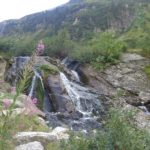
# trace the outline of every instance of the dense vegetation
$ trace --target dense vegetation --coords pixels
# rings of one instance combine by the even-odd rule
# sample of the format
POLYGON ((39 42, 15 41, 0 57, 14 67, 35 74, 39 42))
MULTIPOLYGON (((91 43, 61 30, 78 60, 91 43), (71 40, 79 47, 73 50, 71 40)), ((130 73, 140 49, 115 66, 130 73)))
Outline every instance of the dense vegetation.
MULTIPOLYGON (((70 57, 79 61, 82 63, 87 63, 92 65, 97 69, 102 69, 110 65, 118 63, 120 54, 125 51, 136 52, 148 57, 150 57, 150 43, 149 45, 150 37, 150 5, 149 0, 72 0, 67 4, 52 10, 30 15, 19 20, 13 20, 2 23, 0 23, 0 55, 4 55, 5 57, 21 55, 31 55, 32 51, 36 48, 36 43, 42 39, 45 45, 45 55, 52 57, 61 59, 69 55, 70 57)), ((109 113, 110 115, 104 126, 104 130, 97 132, 94 136, 86 138, 74 135, 68 142, 49 144, 48 149, 60 149, 68 150, 66 149, 79 150, 122 150, 148 150, 150 146, 150 136, 144 131, 136 128, 132 120, 132 114, 125 111, 114 110, 109 113)), ((12 119, 11 117, 15 102, 17 98, 21 93, 25 85, 24 80, 20 80, 22 81, 19 88, 20 90, 14 95, 7 93, 2 94, 0 98, 2 99, 10 97, 14 101, 9 110, 9 115, 1 115, 0 130, 0 142, 0 147, 8 146, 11 142, 11 136, 18 131, 27 130, 31 125, 34 130, 42 131, 48 130, 39 126, 40 125, 35 126, 36 119, 32 118, 32 122, 30 117, 22 116, 22 117, 26 122, 23 127, 20 128, 20 121, 18 118, 12 119), (15 123, 16 128, 11 129, 15 123)), ((55 74, 57 71, 45 65, 41 67, 46 76, 50 73, 55 74)), ((150 66, 146 66, 144 70, 149 78, 150 74, 150 66)), ((23 74, 24 79, 28 77, 23 74)), ((4 107, 0 107, 1 111, 4 107)))
POLYGON ((135 50, 149 57, 149 53, 150 44, 149 46, 150 20, 150 5, 148 0, 129 0, 105 0, 97 1, 84 0, 80 1, 74 0, 69 3, 53 10, 43 12, 31 15, 25 17, 20 20, 12 20, 5 23, 0 24, 1 29, 0 48, 0 53, 6 53, 6 51, 8 55, 29 55, 34 48, 35 50, 35 44, 38 40, 43 39, 45 43, 46 47, 46 54, 50 56, 57 57, 64 57, 68 54, 75 58, 84 62, 102 62, 115 62, 116 56, 112 56, 112 52, 110 52, 110 58, 104 58, 104 52, 105 54, 111 51, 116 52, 120 50, 119 54, 126 46, 131 51, 135 50), (115 40, 111 41, 111 45, 109 42, 111 36, 113 40, 114 38, 111 34, 115 34, 115 40), (115 43, 121 42, 119 41, 123 41, 118 45, 115 43), (111 46, 114 47, 110 50, 108 50, 111 46), (104 45, 104 38, 106 42, 104 45), (105 48, 102 50, 103 45, 105 48), (108 44, 108 47, 104 46, 108 44), (107 34, 109 36, 104 36, 107 34))
POLYGON ((47 146, 47 150, 51 149, 54 150, 104 150, 148 150, 150 145, 150 137, 148 133, 147 133, 143 130, 137 129, 133 123, 133 117, 135 112, 128 111, 116 109, 112 109, 109 113, 110 115, 108 120, 105 125, 105 130, 101 130, 96 133, 93 135, 87 137, 83 135, 79 134, 73 134, 68 142, 57 143, 51 144, 51 143, 47 146))

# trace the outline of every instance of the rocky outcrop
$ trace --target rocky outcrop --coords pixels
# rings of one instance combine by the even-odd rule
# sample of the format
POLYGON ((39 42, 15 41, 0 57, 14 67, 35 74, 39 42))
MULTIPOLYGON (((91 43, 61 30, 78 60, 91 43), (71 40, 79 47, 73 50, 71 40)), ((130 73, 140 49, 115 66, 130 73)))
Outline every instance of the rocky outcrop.
MULTIPOLYGON (((98 72, 94 71, 91 67, 87 67, 83 68, 83 72, 87 75, 89 82, 88 84, 99 91, 100 95, 104 95, 104 97, 109 97, 108 105, 115 105, 118 107, 124 108, 125 106, 129 104, 133 106, 139 107, 141 109, 137 115, 140 119, 138 120, 143 120, 143 126, 148 126, 146 127, 150 129, 150 127, 146 116, 150 114, 148 112, 150 109, 150 93, 149 95, 150 89, 150 81, 144 71, 145 66, 150 65, 150 61, 147 59, 137 54, 131 54, 127 53, 122 55, 120 63, 118 65, 112 66, 100 72, 98 72), (146 115, 141 115, 144 114, 146 115)), ((108 102, 103 103, 106 105, 107 103, 108 102)))
POLYGON ((75 111, 75 110, 74 106, 70 100, 70 98, 65 91, 65 90, 62 83, 61 82, 59 75, 49 75, 48 79, 47 77, 47 82, 45 84, 47 88, 49 95, 49 96, 51 99, 53 107, 53 111, 56 112, 64 112, 66 111, 70 113, 75 111))
POLYGON ((132 101, 136 100, 135 101, 137 102, 142 101, 140 102, 145 102, 149 100, 150 82, 144 71, 145 66, 149 65, 150 63, 150 61, 143 57, 137 54, 123 54, 121 60, 121 62, 117 65, 110 67, 105 70, 98 73, 97 73, 90 68, 87 68, 83 71, 85 71, 85 74, 89 75, 89 84, 101 92, 101 94, 108 95, 110 95, 111 96, 116 94, 116 90, 119 89, 125 90, 124 91, 126 95, 124 96, 128 99, 127 100, 131 99, 131 97, 133 97, 132 101), (97 85, 96 82, 96 81, 98 81, 97 85))
POLYGON ((20 145, 15 148, 15 150, 44 150, 44 148, 41 144, 40 142, 35 141, 33 142, 28 142, 30 143, 20 145))
POLYGON ((0 80, 4 80, 4 75, 6 67, 7 62, 6 61, 1 55, 0 57, 0 80))
MULTIPOLYGON (((28 144, 32 144, 28 142, 31 142, 35 144, 34 141, 37 141, 39 145, 40 143, 44 146, 45 146, 50 142, 52 142, 60 140, 68 140, 69 138, 68 130, 67 128, 59 127, 58 127, 56 128, 50 132, 49 133, 41 132, 20 132, 14 136, 14 139, 16 143, 16 145, 20 145, 21 143, 21 146, 18 146, 18 148, 23 147, 28 146, 28 144)), ((18 150, 20 149, 16 149, 18 150)))
POLYGON ((104 77, 106 81, 110 83, 113 87, 118 88, 119 88, 125 91, 126 93, 125 97, 127 102, 131 103, 146 102, 149 100, 149 94, 148 94, 150 90, 150 81, 143 70, 144 70, 144 67, 150 64, 150 61, 144 58, 139 55, 135 54, 124 54, 122 57, 122 62, 116 66, 112 66, 112 67, 107 69, 104 71, 105 75, 104 77))
POLYGON ((46 143, 54 141, 58 138, 57 137, 49 133, 41 132, 21 132, 17 134, 14 138, 17 144, 22 144, 35 141, 38 141, 44 144, 48 144, 46 143))

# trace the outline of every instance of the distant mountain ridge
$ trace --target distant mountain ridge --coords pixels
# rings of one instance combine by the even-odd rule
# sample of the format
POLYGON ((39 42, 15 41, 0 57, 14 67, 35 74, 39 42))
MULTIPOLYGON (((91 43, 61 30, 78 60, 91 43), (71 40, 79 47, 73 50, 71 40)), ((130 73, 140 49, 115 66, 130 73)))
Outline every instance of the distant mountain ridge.
POLYGON ((90 35, 93 32, 100 32, 103 30, 110 29, 114 29, 120 31, 124 31, 128 29, 132 24, 136 16, 136 9, 145 3, 148 3, 148 0, 92 0, 71 0, 69 3, 65 4, 54 9, 53 10, 45 11, 29 15, 22 18, 18 20, 8 20, 0 23, 0 36, 19 35, 21 35, 27 33, 33 33, 40 30, 47 30, 53 34, 57 32, 60 29, 66 27, 70 33, 72 37, 79 38, 90 35))
POLYGON ((97 40, 104 32, 109 31, 113 34, 120 40, 125 42, 128 49, 135 49, 142 52, 145 55, 150 57, 150 52, 149 54, 150 47, 149 43, 150 39, 150 0, 71 0, 71 1, 54 9, 41 12, 29 15, 17 20, 8 20, 0 23, 0 53, 11 56, 26 55, 30 55, 35 48, 38 41, 42 39, 46 46, 45 53, 50 56, 61 57, 68 55, 76 56, 83 51, 83 55, 89 53, 88 56, 90 56, 91 50, 91 43, 95 45, 92 40, 96 40, 97 44, 102 42, 97 40))

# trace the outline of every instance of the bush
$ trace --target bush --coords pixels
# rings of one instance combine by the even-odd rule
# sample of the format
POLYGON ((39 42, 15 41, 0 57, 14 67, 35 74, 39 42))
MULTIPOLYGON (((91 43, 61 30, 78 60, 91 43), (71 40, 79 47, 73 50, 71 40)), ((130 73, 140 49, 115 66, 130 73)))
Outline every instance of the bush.
POLYGON ((48 56, 53 57, 57 57, 58 59, 58 57, 62 58, 67 56, 68 54, 68 52, 69 54, 72 48, 73 50, 73 45, 74 47, 72 40, 71 42, 70 36, 68 32, 69 31, 64 30, 60 30, 57 35, 50 38, 46 38, 44 41, 44 42, 46 45, 46 52, 48 56))
POLYGON ((92 51, 90 46, 82 46, 78 45, 78 47, 77 45, 74 51, 71 51, 73 52, 69 55, 74 59, 77 60, 82 63, 88 63, 92 62, 94 57, 93 52, 94 51, 92 51))
POLYGON ((144 69, 144 71, 149 79, 150 79, 150 66, 146 66, 144 69))
POLYGON ((76 50, 72 52, 72 57, 79 60, 80 62, 87 63, 92 63, 95 67, 96 68, 103 68, 109 65, 115 64, 118 62, 120 55, 126 48, 125 43, 117 38, 115 34, 116 33, 110 32, 104 32, 102 33, 97 35, 91 40, 87 42, 84 46, 80 46, 76 47, 76 50))
POLYGON ((137 129, 133 123, 133 120, 134 112, 130 112, 118 110, 113 109, 109 112, 110 116, 105 126, 104 130, 99 131, 95 134, 87 137, 83 136, 75 135, 71 136, 69 142, 63 142, 60 147, 61 150, 70 150, 68 149, 75 150, 123 150, 148 150, 150 146, 150 135, 143 130, 137 129))

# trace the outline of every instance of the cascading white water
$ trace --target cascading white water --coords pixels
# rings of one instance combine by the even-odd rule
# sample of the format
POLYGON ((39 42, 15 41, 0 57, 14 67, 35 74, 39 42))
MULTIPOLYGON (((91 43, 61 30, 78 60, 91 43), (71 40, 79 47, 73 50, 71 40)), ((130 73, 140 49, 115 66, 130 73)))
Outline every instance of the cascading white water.
MULTIPOLYGON (((98 123, 96 116, 100 114, 102 109, 99 98, 99 96, 89 88, 80 85, 80 79, 77 72, 75 71, 76 69, 76 62, 75 64, 73 63, 68 71, 71 76, 72 81, 69 80, 65 74, 61 72, 60 75, 60 80, 58 74, 54 77, 49 78, 49 80, 47 78, 48 85, 43 85, 44 83, 42 78, 40 74, 36 68, 34 70, 33 69, 34 73, 32 80, 31 87, 29 92, 29 96, 32 98, 36 98, 33 96, 38 96, 37 93, 39 82, 36 81, 40 79, 40 86, 42 86, 44 91, 44 98, 40 100, 40 109, 44 109, 43 110, 46 114, 46 118, 50 124, 50 125, 54 127, 58 126, 65 125, 69 127, 74 130, 82 130, 80 129, 88 130, 98 128, 100 127, 99 121, 98 123), (65 87, 67 93, 62 93, 63 87, 65 87), (61 83, 65 86, 61 86, 60 81, 61 79, 61 83), (95 114, 94 118, 91 114, 95 114), (54 79, 54 80, 55 81, 51 82, 50 81, 54 79), (57 97, 56 99, 56 95, 58 95, 57 97)), ((30 58, 28 57, 23 57, 19 56, 21 57, 16 57, 14 63, 8 72, 10 76, 10 79, 16 79, 17 75, 21 70, 30 58)))
POLYGON ((147 115, 150 115, 150 112, 148 110, 145 106, 137 106, 144 111, 147 115))
POLYGON ((42 87, 44 90, 43 80, 40 74, 35 70, 34 71, 34 75, 32 81, 31 88, 29 94, 30 97, 34 96, 33 95, 33 91, 34 93, 35 86, 37 79, 40 79, 42 87))
POLYGON ((32 97, 33 94, 36 81, 36 75, 34 75, 32 81, 31 88, 28 96, 31 97, 32 97))
POLYGON ((80 78, 78 74, 75 70, 71 70, 71 71, 77 82, 80 82, 80 78))
POLYGON ((77 110, 82 113, 82 114, 86 116, 90 116, 90 115, 92 112, 94 108, 94 107, 101 108, 100 100, 99 99, 97 94, 90 93, 90 90, 89 89, 78 84, 73 82, 69 81, 65 74, 61 72, 60 75, 60 79, 61 79, 68 94, 76 107, 76 111, 77 110))

